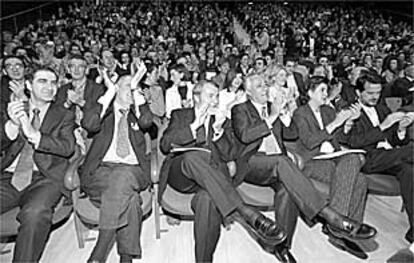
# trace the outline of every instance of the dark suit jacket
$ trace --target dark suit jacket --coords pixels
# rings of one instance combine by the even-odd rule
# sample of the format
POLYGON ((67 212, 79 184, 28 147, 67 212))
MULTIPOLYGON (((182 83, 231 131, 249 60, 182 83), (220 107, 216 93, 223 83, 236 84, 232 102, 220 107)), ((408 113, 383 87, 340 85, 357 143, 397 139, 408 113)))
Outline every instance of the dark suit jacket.
MULTIPOLYGON (((90 103, 97 102, 98 98, 103 95, 105 91, 105 87, 103 85, 99 84, 98 84, 94 81, 89 79, 88 78, 85 86, 84 93, 85 106, 90 103)), ((73 84, 72 86, 71 82, 60 87, 57 92, 55 102, 63 106, 66 101, 67 99, 67 92, 69 89, 73 89, 73 84)), ((75 111, 75 105, 72 105, 70 109, 75 111)))
MULTIPOLYGON (((330 135, 325 129, 321 130, 318 122, 309 105, 308 104, 300 107, 294 112, 293 120, 298 131, 299 139, 296 144, 298 153, 303 157, 304 161, 308 161, 313 157, 319 154, 321 144, 325 141, 329 141, 336 150, 340 150, 340 142, 344 141, 345 136, 342 127, 339 128, 330 135)), ((336 113, 334 109, 324 104, 320 109, 323 123, 325 127, 336 118, 336 113)))
MULTIPOLYGON (((233 147, 234 143, 234 137, 230 128, 230 122, 224 123, 225 132, 217 141, 213 142, 211 140, 213 133, 211 125, 208 134, 209 138, 193 137, 190 127, 190 124, 195 120, 195 113, 194 108, 188 108, 184 109, 180 109, 172 111, 170 122, 161 139, 160 144, 161 151, 167 155, 161 169, 159 183, 159 198, 161 198, 167 184, 169 170, 172 160, 177 155, 170 152, 174 145, 184 147, 204 147, 205 140, 210 142, 209 148, 211 149, 211 160, 208 160, 213 167, 221 167, 227 162, 234 159, 235 148, 233 147)), ((219 169, 227 175, 228 175, 227 169, 219 169)), ((215 120, 210 120, 210 125, 211 123, 215 120)))
POLYGON ((300 95, 306 95, 307 93, 305 85, 302 74, 301 74, 297 72, 293 72, 294 79, 298 88, 300 95))
MULTIPOLYGON (((362 110, 360 118, 355 121, 353 127, 349 133, 348 142, 350 147, 353 148, 365 149, 367 151, 375 151, 378 142, 383 141, 387 139, 392 146, 403 145, 409 142, 408 135, 404 140, 400 140, 397 135, 398 123, 395 124, 391 127, 384 131, 381 131, 379 127, 373 127, 373 126, 366 113, 362 110)), ((390 109, 384 105, 378 104, 375 108, 378 114, 379 119, 380 123, 385 119, 387 115, 391 113, 390 109)))
MULTIPOLYGON (((257 153, 264 138, 268 136, 272 131, 282 151, 283 156, 287 154, 286 148, 283 142, 283 139, 291 140, 296 138, 297 136, 293 121, 290 127, 286 127, 280 120, 279 117, 273 124, 273 128, 270 130, 265 121, 260 116, 255 107, 249 99, 245 102, 237 105, 232 108, 232 125, 238 145, 238 151, 236 159, 237 167, 237 173, 234 180, 236 184, 241 183, 244 179, 245 174, 248 170, 248 161, 253 155, 257 153)), ((268 108, 270 109, 270 104, 268 108)))
MULTIPOLYGON (((65 172, 68 166, 68 160, 75 150, 75 144, 74 131, 75 125, 73 112, 69 111, 56 103, 52 103, 49 108, 40 127, 41 139, 38 147, 34 153, 33 159, 41 174, 55 181, 61 188, 63 193, 67 195, 67 193, 63 186, 65 172)), ((22 149, 25 143, 24 135, 19 135, 16 140, 13 141, 9 140, 3 133, 2 138, 1 152, 2 150, 1 161, 1 171, 3 172, 7 167, 11 165, 22 149)))
MULTIPOLYGON (((110 105, 101 120, 100 116, 103 105, 97 103, 95 106, 90 108, 84 112, 84 116, 82 126, 87 130, 88 134, 93 134, 93 141, 82 165, 79 170, 81 185, 87 185, 92 175, 100 165, 111 144, 113 137, 115 121, 115 115, 113 109, 113 104, 110 105)), ((147 182, 150 183, 150 160, 146 153, 146 145, 144 135, 144 130, 149 128, 152 124, 152 115, 147 104, 143 104, 139 109, 141 114, 139 118, 137 119, 134 112, 135 111, 132 107, 127 116, 129 137, 131 144, 140 166, 142 169, 144 174, 147 178, 147 182), (138 124, 139 128, 138 130, 133 129, 133 124, 138 124)))

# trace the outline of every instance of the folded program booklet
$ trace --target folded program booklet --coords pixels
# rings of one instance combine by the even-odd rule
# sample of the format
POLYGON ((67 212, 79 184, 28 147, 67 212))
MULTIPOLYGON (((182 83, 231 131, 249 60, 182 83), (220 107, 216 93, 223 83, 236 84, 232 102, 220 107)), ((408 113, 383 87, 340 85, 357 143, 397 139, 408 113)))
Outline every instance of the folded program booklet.
POLYGON ((191 151, 203 151, 209 153, 211 153, 211 150, 205 148, 197 147, 175 147, 171 149, 172 154, 173 153, 177 153, 191 151))
POLYGON ((320 155, 318 155, 312 158, 312 159, 317 160, 330 159, 342 156, 348 154, 353 154, 351 153, 360 154, 365 154, 366 152, 365 150, 359 149, 345 149, 347 150, 342 150, 330 153, 324 153, 320 155))

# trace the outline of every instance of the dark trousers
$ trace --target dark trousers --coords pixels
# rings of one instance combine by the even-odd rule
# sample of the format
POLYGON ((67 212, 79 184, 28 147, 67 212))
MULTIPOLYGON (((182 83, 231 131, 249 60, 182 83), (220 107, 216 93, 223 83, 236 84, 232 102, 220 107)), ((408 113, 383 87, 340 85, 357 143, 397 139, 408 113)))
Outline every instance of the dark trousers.
POLYGON ((136 165, 102 163, 92 176, 91 180, 88 180, 88 184, 83 186, 92 203, 100 209, 99 228, 104 229, 116 229, 116 241, 119 255, 130 255, 134 257, 141 257, 141 250, 140 237, 143 213, 141 207, 142 201, 140 197, 139 192, 147 188, 149 184, 149 180, 144 175, 141 168, 136 165))
POLYGON ((13 262, 38 262, 40 259, 46 244, 51 228, 54 209, 62 196, 61 190, 58 184, 48 178, 46 178, 38 172, 33 172, 32 183, 20 193, 11 183, 12 174, 4 172, 0 181, 0 199, 1 209, 0 213, 4 213, 11 209, 19 206, 20 210, 16 218, 20 223, 13 256, 13 262))
POLYGON ((287 234, 287 244, 290 248, 298 217, 299 211, 305 215, 307 219, 312 219, 328 204, 314 187, 311 181, 305 176, 301 172, 298 168, 287 156, 281 155, 267 155, 258 153, 249 158, 249 169, 245 177, 245 181, 252 184, 264 186, 269 186, 273 188, 275 192, 275 217, 277 221, 287 234))
POLYGON ((243 203, 241 198, 230 181, 222 171, 228 167, 224 164, 220 167, 214 168, 209 164, 210 154, 205 152, 192 151, 173 158, 168 176, 168 184, 177 191, 185 193, 196 193, 191 203, 195 216, 194 229, 196 262, 212 262, 214 253, 220 234, 220 226, 222 219, 234 212, 243 203))
POLYGON ((367 189, 367 178, 359 172, 363 163, 357 154, 349 154, 330 160, 311 160, 306 163, 303 172, 305 175, 318 181, 324 182, 330 186, 330 191, 329 196, 330 202, 330 206, 342 214, 358 221, 362 223, 365 208, 367 189))
POLYGON ((414 219, 413 214, 414 207, 413 201, 414 193, 413 183, 414 185, 414 166, 413 162, 414 154, 414 144, 410 144, 402 147, 389 150, 380 149, 376 149, 368 153, 366 157, 366 162, 362 169, 363 172, 368 173, 382 173, 396 176, 400 184, 401 193, 410 224, 411 235, 413 235, 413 223, 414 219))

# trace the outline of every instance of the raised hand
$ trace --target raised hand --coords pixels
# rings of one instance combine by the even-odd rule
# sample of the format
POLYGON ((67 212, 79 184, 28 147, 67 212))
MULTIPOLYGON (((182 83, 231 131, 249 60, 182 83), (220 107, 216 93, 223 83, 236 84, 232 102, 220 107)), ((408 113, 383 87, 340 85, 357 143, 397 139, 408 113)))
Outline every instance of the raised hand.
POLYGON ((362 108, 360 104, 358 103, 354 103, 356 104, 352 104, 349 109, 351 114, 349 118, 349 120, 355 120, 359 118, 361 114, 361 110, 362 108))
POLYGON ((403 129, 407 128, 409 126, 413 123, 414 119, 414 113, 407 113, 409 114, 405 114, 403 118, 399 121, 399 128, 400 130, 403 129))
POLYGON ((406 114, 403 112, 395 112, 390 114, 385 118, 385 119, 379 126, 381 130, 383 130, 387 129, 393 125, 397 122, 401 121, 404 117, 406 114))
POLYGON ((24 93, 25 87, 24 82, 22 83, 20 83, 14 80, 10 81, 9 82, 9 86, 11 90, 12 90, 14 95, 19 99, 26 100, 27 98, 25 94, 24 93))
POLYGON ((27 115, 26 111, 28 106, 27 107, 27 103, 24 102, 19 100, 17 100, 9 103, 8 102, 7 108, 7 112, 10 119, 14 125, 19 126, 21 125, 21 119, 25 118, 24 117, 28 118, 27 115))
POLYGON ((198 110, 195 110, 195 119, 191 125, 194 130, 198 129, 200 126, 204 125, 205 122, 208 115, 209 115, 208 112, 209 106, 208 104, 204 104, 206 105, 202 105, 198 110))

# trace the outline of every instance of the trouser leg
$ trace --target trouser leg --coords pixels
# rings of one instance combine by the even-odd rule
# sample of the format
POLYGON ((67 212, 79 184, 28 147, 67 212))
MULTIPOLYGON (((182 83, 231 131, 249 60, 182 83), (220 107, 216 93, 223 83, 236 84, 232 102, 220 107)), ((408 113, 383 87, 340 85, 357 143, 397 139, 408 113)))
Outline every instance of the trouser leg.
POLYGON ((217 245, 220 235, 220 230, 222 219, 221 215, 217 209, 208 193, 203 190, 199 190, 196 194, 192 200, 191 205, 195 215, 194 224, 195 252, 196 262, 213 262, 213 255, 217 245))
POLYGON ((24 191, 20 200, 21 209, 17 216, 17 219, 20 223, 14 251, 13 262, 34 262, 39 261, 46 244, 51 228, 54 209, 62 196, 59 186, 47 178, 43 178, 34 182, 26 189, 24 191))

